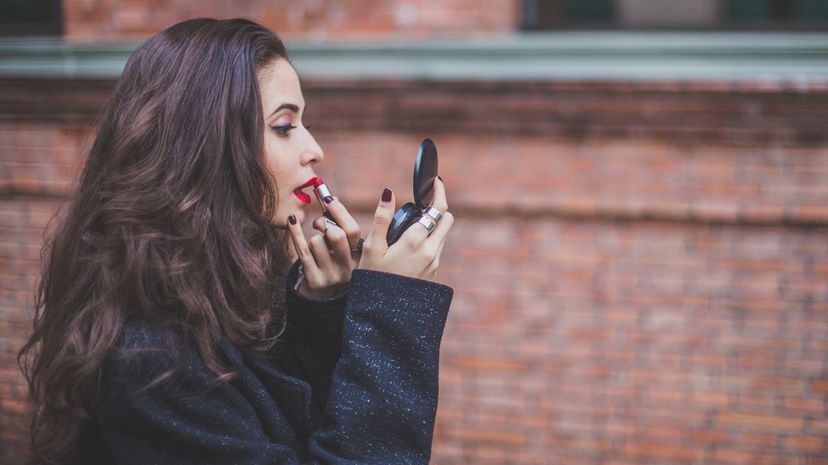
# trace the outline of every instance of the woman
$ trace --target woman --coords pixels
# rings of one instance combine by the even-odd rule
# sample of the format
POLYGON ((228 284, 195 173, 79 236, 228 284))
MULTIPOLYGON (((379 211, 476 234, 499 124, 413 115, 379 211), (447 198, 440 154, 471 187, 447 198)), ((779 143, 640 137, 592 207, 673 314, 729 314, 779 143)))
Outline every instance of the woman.
POLYGON ((78 190, 50 239, 36 296, 34 332, 18 356, 29 383, 32 408, 32 463, 123 464, 428 464, 436 407, 439 346, 453 290, 434 282, 439 258, 454 217, 447 210, 443 182, 434 180, 434 207, 445 215, 434 228, 414 225, 390 248, 384 238, 394 210, 394 194, 385 188, 364 243, 357 223, 334 195, 325 200, 338 226, 319 218, 312 224, 319 232, 307 240, 301 228, 308 203, 300 188, 312 181, 324 154, 302 121, 305 104, 299 82, 281 42, 273 33, 251 21, 198 19, 174 25, 141 45, 131 56, 99 122, 99 132, 85 162, 78 190), (299 258, 290 265, 291 246, 299 258))

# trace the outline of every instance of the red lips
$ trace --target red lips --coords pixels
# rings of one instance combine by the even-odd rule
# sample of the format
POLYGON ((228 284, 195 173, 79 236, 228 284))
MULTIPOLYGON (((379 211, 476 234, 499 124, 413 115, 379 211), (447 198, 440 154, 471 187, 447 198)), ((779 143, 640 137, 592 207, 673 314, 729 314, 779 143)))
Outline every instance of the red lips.
POLYGON ((301 191, 301 189, 308 187, 317 185, 318 179, 317 177, 312 177, 306 182, 302 185, 294 190, 293 193, 304 203, 310 203, 311 199, 309 195, 301 191))

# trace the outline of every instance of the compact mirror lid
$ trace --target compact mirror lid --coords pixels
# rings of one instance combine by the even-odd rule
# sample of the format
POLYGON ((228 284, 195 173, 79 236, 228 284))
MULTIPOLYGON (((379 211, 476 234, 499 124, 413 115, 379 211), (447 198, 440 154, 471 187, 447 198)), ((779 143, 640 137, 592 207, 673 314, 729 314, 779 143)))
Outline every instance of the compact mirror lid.
POLYGON ((418 208, 424 209, 431 204, 433 197, 433 182, 438 174, 438 160, 436 146, 430 139, 425 138, 419 146, 415 162, 413 181, 413 190, 415 202, 418 208))

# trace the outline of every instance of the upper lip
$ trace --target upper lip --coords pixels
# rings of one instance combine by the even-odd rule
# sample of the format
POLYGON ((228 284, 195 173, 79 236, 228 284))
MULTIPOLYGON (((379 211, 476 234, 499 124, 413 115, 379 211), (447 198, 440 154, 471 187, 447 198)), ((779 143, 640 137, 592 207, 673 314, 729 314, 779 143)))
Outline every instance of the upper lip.
POLYGON ((306 187, 313 186, 316 181, 317 177, 315 176, 313 177, 312 177, 306 182, 295 190, 300 190, 306 187))

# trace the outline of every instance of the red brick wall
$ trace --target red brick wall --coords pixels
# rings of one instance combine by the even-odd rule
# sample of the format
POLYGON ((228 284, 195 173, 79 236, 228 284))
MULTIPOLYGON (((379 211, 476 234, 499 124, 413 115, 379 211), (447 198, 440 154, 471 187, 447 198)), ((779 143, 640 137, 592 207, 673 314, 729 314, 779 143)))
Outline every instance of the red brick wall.
MULTIPOLYGON (((396 190, 400 203, 408 199, 411 163, 419 138, 432 135, 439 149, 441 171, 457 221, 444 253, 439 279, 456 289, 442 348, 440 401, 433 464, 826 464, 828 424, 828 208, 828 85, 794 89, 784 85, 632 83, 547 83, 455 84, 306 82, 309 121, 327 154, 318 171, 366 225, 384 185, 396 190), (364 105, 352 106, 356 87, 364 105), (482 96, 495 112, 480 107, 482 96)), ((93 130, 88 120, 107 94, 111 81, 64 81, 63 90, 52 81, 6 80, 0 93, 0 193, 0 463, 17 463, 24 455, 24 392, 12 358, 26 335, 42 229, 65 193, 93 130), (56 89, 37 103, 45 89, 56 89)))
POLYGON ((196 2, 160 2, 148 0, 63 0, 66 37, 73 40, 94 39, 118 39, 147 37, 186 18, 199 17, 214 17, 219 18, 246 17, 272 28, 285 38, 325 38, 332 37, 338 39, 363 38, 424 38, 503 34, 515 29, 518 23, 519 0, 498 0, 482 2, 467 0, 415 0, 400 2, 389 2, 377 0, 346 1, 318 0, 313 1, 251 0, 230 2, 222 0, 203 0, 196 2))

